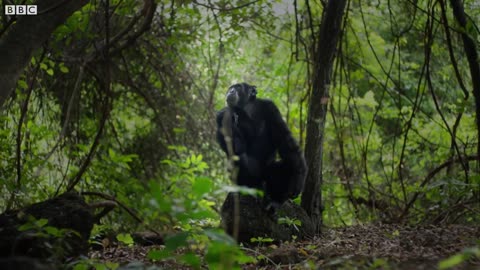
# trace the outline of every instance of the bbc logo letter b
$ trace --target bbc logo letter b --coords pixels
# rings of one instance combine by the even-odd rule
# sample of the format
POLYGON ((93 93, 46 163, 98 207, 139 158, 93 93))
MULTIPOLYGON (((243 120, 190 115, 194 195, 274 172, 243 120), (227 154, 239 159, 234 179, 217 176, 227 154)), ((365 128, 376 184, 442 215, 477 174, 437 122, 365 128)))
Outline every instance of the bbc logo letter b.
POLYGON ((15 15, 15 5, 5 5, 5 15, 15 15))
POLYGON ((26 15, 27 13, 26 5, 16 5, 16 15, 26 15))

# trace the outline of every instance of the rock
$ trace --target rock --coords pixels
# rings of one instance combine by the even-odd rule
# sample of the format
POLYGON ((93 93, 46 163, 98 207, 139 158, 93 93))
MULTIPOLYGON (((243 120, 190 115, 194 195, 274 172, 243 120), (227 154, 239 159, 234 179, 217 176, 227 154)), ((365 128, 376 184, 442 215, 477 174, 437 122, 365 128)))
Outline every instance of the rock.
POLYGON ((0 257, 20 256, 24 256, 40 258, 54 258, 59 260, 63 260, 68 257, 74 257, 88 252, 88 240, 94 224, 94 218, 93 211, 80 195, 76 193, 64 193, 58 197, 34 204, 19 210, 8 211, 0 215, 0 257), (35 225, 32 221, 32 216, 37 220, 44 219, 48 220, 48 224, 38 224, 27 229, 20 231, 19 227, 25 224, 35 225), (51 229, 53 227, 60 230, 51 229))
POLYGON ((164 244, 164 240, 162 236, 156 234, 156 233, 149 231, 145 231, 143 232, 136 232, 132 233, 132 238, 134 239, 135 243, 144 246, 158 245, 162 245, 164 244))
MULTIPOLYGON (((273 216, 264 210, 264 205, 261 198, 257 198, 253 196, 238 194, 239 213, 238 226, 238 241, 244 243, 251 243, 251 238, 266 237, 271 238, 276 242, 292 240, 292 236, 297 236, 297 239, 303 239, 314 236, 314 227, 306 212, 299 206, 290 201, 288 201, 279 208, 275 216, 273 216), (296 226, 285 224, 278 224, 277 218, 282 218, 287 217, 291 220, 299 220, 302 225, 296 226)), ((235 193, 229 193, 221 209, 222 226, 229 235, 233 236, 235 224, 234 211, 235 213, 235 193)))

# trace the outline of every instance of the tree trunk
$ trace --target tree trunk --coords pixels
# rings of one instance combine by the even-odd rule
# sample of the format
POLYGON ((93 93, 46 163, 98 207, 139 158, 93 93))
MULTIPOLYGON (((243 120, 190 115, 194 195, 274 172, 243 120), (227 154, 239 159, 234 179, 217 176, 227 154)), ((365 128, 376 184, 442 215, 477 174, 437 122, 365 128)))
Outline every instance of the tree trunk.
POLYGON ((480 156, 480 67, 478 61, 478 55, 475 44, 475 41, 468 35, 466 27, 467 27, 467 17, 464 10, 463 1, 461 0, 450 0, 451 6, 452 4, 453 14, 459 25, 463 28, 462 37, 465 53, 467 57, 469 65, 473 88, 473 93, 475 101, 476 109, 477 140, 477 155, 480 156))
POLYGON ((0 111, 7 99, 14 89, 17 81, 24 69, 29 63, 34 51, 41 47, 55 29, 67 19, 71 14, 85 5, 89 0, 71 0, 67 1, 51 0, 38 0, 35 4, 37 5, 38 15, 26 16, 18 16, 16 22, 0 37, 0 111))
POLYGON ((306 160, 309 168, 306 181, 305 188, 302 195, 302 206, 311 218, 316 228, 316 233, 320 232, 320 227, 322 223, 321 189, 322 179, 322 168, 323 164, 322 160, 323 150, 324 130, 329 94, 329 89, 336 50, 341 31, 342 20, 347 0, 329 0, 325 8, 314 54, 313 81, 308 114, 305 153, 306 160))

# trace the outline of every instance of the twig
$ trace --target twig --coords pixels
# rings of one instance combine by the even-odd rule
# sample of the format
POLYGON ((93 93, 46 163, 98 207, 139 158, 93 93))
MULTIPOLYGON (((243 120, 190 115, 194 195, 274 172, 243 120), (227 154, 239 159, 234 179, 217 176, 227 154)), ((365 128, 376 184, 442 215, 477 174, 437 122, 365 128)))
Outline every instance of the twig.
MULTIPOLYGON (((236 157, 233 148, 233 129, 232 116, 233 112, 231 108, 227 108, 223 116, 222 123, 222 127, 221 131, 224 137, 225 143, 226 141, 228 160, 228 166, 231 167, 231 179, 233 183, 237 184, 237 178, 239 169, 234 165, 234 161, 236 157)), ((238 192, 233 193, 234 199, 233 236, 235 240, 238 240, 239 235, 240 213, 240 209, 239 196, 238 192)))

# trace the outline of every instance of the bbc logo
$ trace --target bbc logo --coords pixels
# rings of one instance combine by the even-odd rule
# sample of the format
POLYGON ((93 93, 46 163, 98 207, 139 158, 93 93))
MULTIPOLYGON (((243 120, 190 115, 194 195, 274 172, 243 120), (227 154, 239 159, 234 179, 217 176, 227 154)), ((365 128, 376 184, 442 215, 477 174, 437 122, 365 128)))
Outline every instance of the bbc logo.
POLYGON ((5 15, 37 15, 37 5, 5 5, 5 15))

